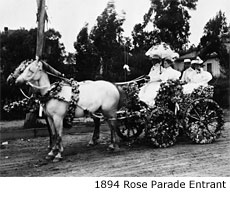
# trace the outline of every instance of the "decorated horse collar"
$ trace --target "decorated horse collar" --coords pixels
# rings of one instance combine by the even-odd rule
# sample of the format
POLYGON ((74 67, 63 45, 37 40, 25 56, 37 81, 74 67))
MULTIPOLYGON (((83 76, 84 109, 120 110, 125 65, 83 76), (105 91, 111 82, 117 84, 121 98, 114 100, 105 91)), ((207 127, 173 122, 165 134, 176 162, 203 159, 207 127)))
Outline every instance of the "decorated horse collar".
POLYGON ((79 96, 79 86, 78 82, 73 79, 69 79, 67 83, 67 81, 56 82, 52 84, 50 89, 48 90, 46 94, 42 96, 41 94, 39 97, 39 99, 42 104, 46 104, 50 99, 56 99, 60 101, 69 102, 73 101, 72 100, 77 100, 78 102, 79 96), (61 91, 63 86, 64 86, 67 85, 71 87, 72 89, 72 93, 71 101, 67 101, 65 98, 60 96, 59 94, 61 91))

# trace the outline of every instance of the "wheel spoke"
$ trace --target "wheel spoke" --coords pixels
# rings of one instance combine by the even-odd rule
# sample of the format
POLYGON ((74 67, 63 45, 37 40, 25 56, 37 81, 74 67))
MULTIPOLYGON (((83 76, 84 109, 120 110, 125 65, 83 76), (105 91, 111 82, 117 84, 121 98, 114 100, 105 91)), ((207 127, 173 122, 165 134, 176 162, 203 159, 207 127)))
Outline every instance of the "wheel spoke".
POLYGON ((207 119, 209 120, 213 118, 218 118, 216 115, 215 111, 210 111, 207 115, 207 119))
POLYGON ((129 139, 130 136, 130 129, 127 128, 127 135, 129 139))
POLYGON ((218 120, 218 116, 213 116, 215 117, 211 117, 207 120, 209 121, 210 121, 210 122, 214 120, 218 120))
POLYGON ((207 104, 204 111, 205 115, 206 114, 208 110, 209 106, 207 104))
POLYGON ((135 134, 134 128, 131 128, 132 134, 133 137, 135 134))
POLYGON ((196 117, 189 114, 188 116, 198 121, 200 120, 200 119, 196 117))
POLYGON ((194 110, 194 111, 199 118, 200 120, 200 116, 195 107, 194 110))
POLYGON ((208 115, 209 117, 212 113, 216 113, 215 112, 214 110, 210 110, 210 113, 208 115))

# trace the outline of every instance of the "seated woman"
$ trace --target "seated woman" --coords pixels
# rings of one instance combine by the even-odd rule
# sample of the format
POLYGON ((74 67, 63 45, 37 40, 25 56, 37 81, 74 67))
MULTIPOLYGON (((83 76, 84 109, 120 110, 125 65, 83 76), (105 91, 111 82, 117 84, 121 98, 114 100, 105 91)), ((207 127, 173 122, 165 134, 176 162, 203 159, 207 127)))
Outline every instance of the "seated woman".
POLYGON ((192 61, 192 67, 194 68, 195 72, 196 73, 192 73, 190 77, 190 82, 189 82, 183 86, 183 91, 185 94, 189 94, 193 92, 193 90, 199 87, 200 86, 208 86, 208 82, 212 79, 212 77, 211 73, 208 72, 203 70, 203 67, 202 69, 201 64, 204 62, 201 60, 197 59, 192 61))
POLYGON ((149 74, 150 78, 150 82, 145 85, 140 89, 139 96, 140 100, 144 102, 151 107, 153 107, 155 104, 155 100, 154 100, 157 94, 160 87, 161 82, 165 82, 170 79, 174 80, 179 78, 181 74, 180 72, 172 68, 173 62, 171 58, 165 58, 163 62, 163 68, 161 65, 161 60, 159 59, 153 61, 154 63, 153 67, 151 69, 149 74))

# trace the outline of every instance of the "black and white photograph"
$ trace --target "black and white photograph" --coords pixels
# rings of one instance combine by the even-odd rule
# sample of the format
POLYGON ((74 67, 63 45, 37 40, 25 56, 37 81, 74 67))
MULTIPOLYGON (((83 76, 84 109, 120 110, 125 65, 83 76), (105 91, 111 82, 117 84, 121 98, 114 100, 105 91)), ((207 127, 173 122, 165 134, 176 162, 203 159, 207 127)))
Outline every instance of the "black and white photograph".
POLYGON ((44 0, 0 0, 0 76, 1 80, 0 144, 0 178, 54 177, 95 178, 92 184, 94 188, 182 188, 188 184, 174 178, 178 177, 188 179, 192 177, 199 181, 189 180, 189 188, 209 189, 214 188, 227 189, 230 185, 224 179, 230 176, 230 80, 230 0, 44 0), (137 178, 146 178, 149 183, 138 182, 137 178), (136 182, 132 182, 127 178, 135 178, 136 182), (119 182, 119 177, 128 179, 119 182), (168 179, 163 182, 162 178, 172 178, 168 179))

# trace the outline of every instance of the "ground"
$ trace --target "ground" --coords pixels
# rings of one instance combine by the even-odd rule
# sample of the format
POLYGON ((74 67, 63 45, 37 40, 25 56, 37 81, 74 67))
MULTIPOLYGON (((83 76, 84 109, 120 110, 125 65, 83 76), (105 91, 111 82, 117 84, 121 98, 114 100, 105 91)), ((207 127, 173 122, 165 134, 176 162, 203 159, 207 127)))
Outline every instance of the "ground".
MULTIPOLYGON (((220 138, 212 144, 202 145, 192 144, 189 140, 179 141, 176 145, 169 148, 162 149, 154 148, 142 142, 130 146, 125 143, 121 142, 121 150, 118 152, 108 152, 107 148, 110 134, 108 130, 103 130, 98 145, 93 147, 87 147, 87 142, 89 141, 93 128, 87 125, 88 129, 86 133, 82 133, 76 132, 68 134, 63 137, 65 149, 64 154, 64 159, 58 163, 49 162, 44 159, 47 153, 48 137, 27 138, 25 139, 21 137, 6 142, 1 145, 0 154, 0 176, 5 177, 17 176, 26 177, 34 176, 39 177, 57 176, 80 177, 96 177, 103 176, 107 177, 134 176, 148 177, 177 176, 185 177, 198 176, 215 176, 222 177, 230 176, 230 124, 229 111, 225 111, 225 127, 220 138)), ((6 128, 10 128, 8 122, 0 124, 6 128)), ((16 125, 20 122, 12 122, 11 125, 16 125)))

